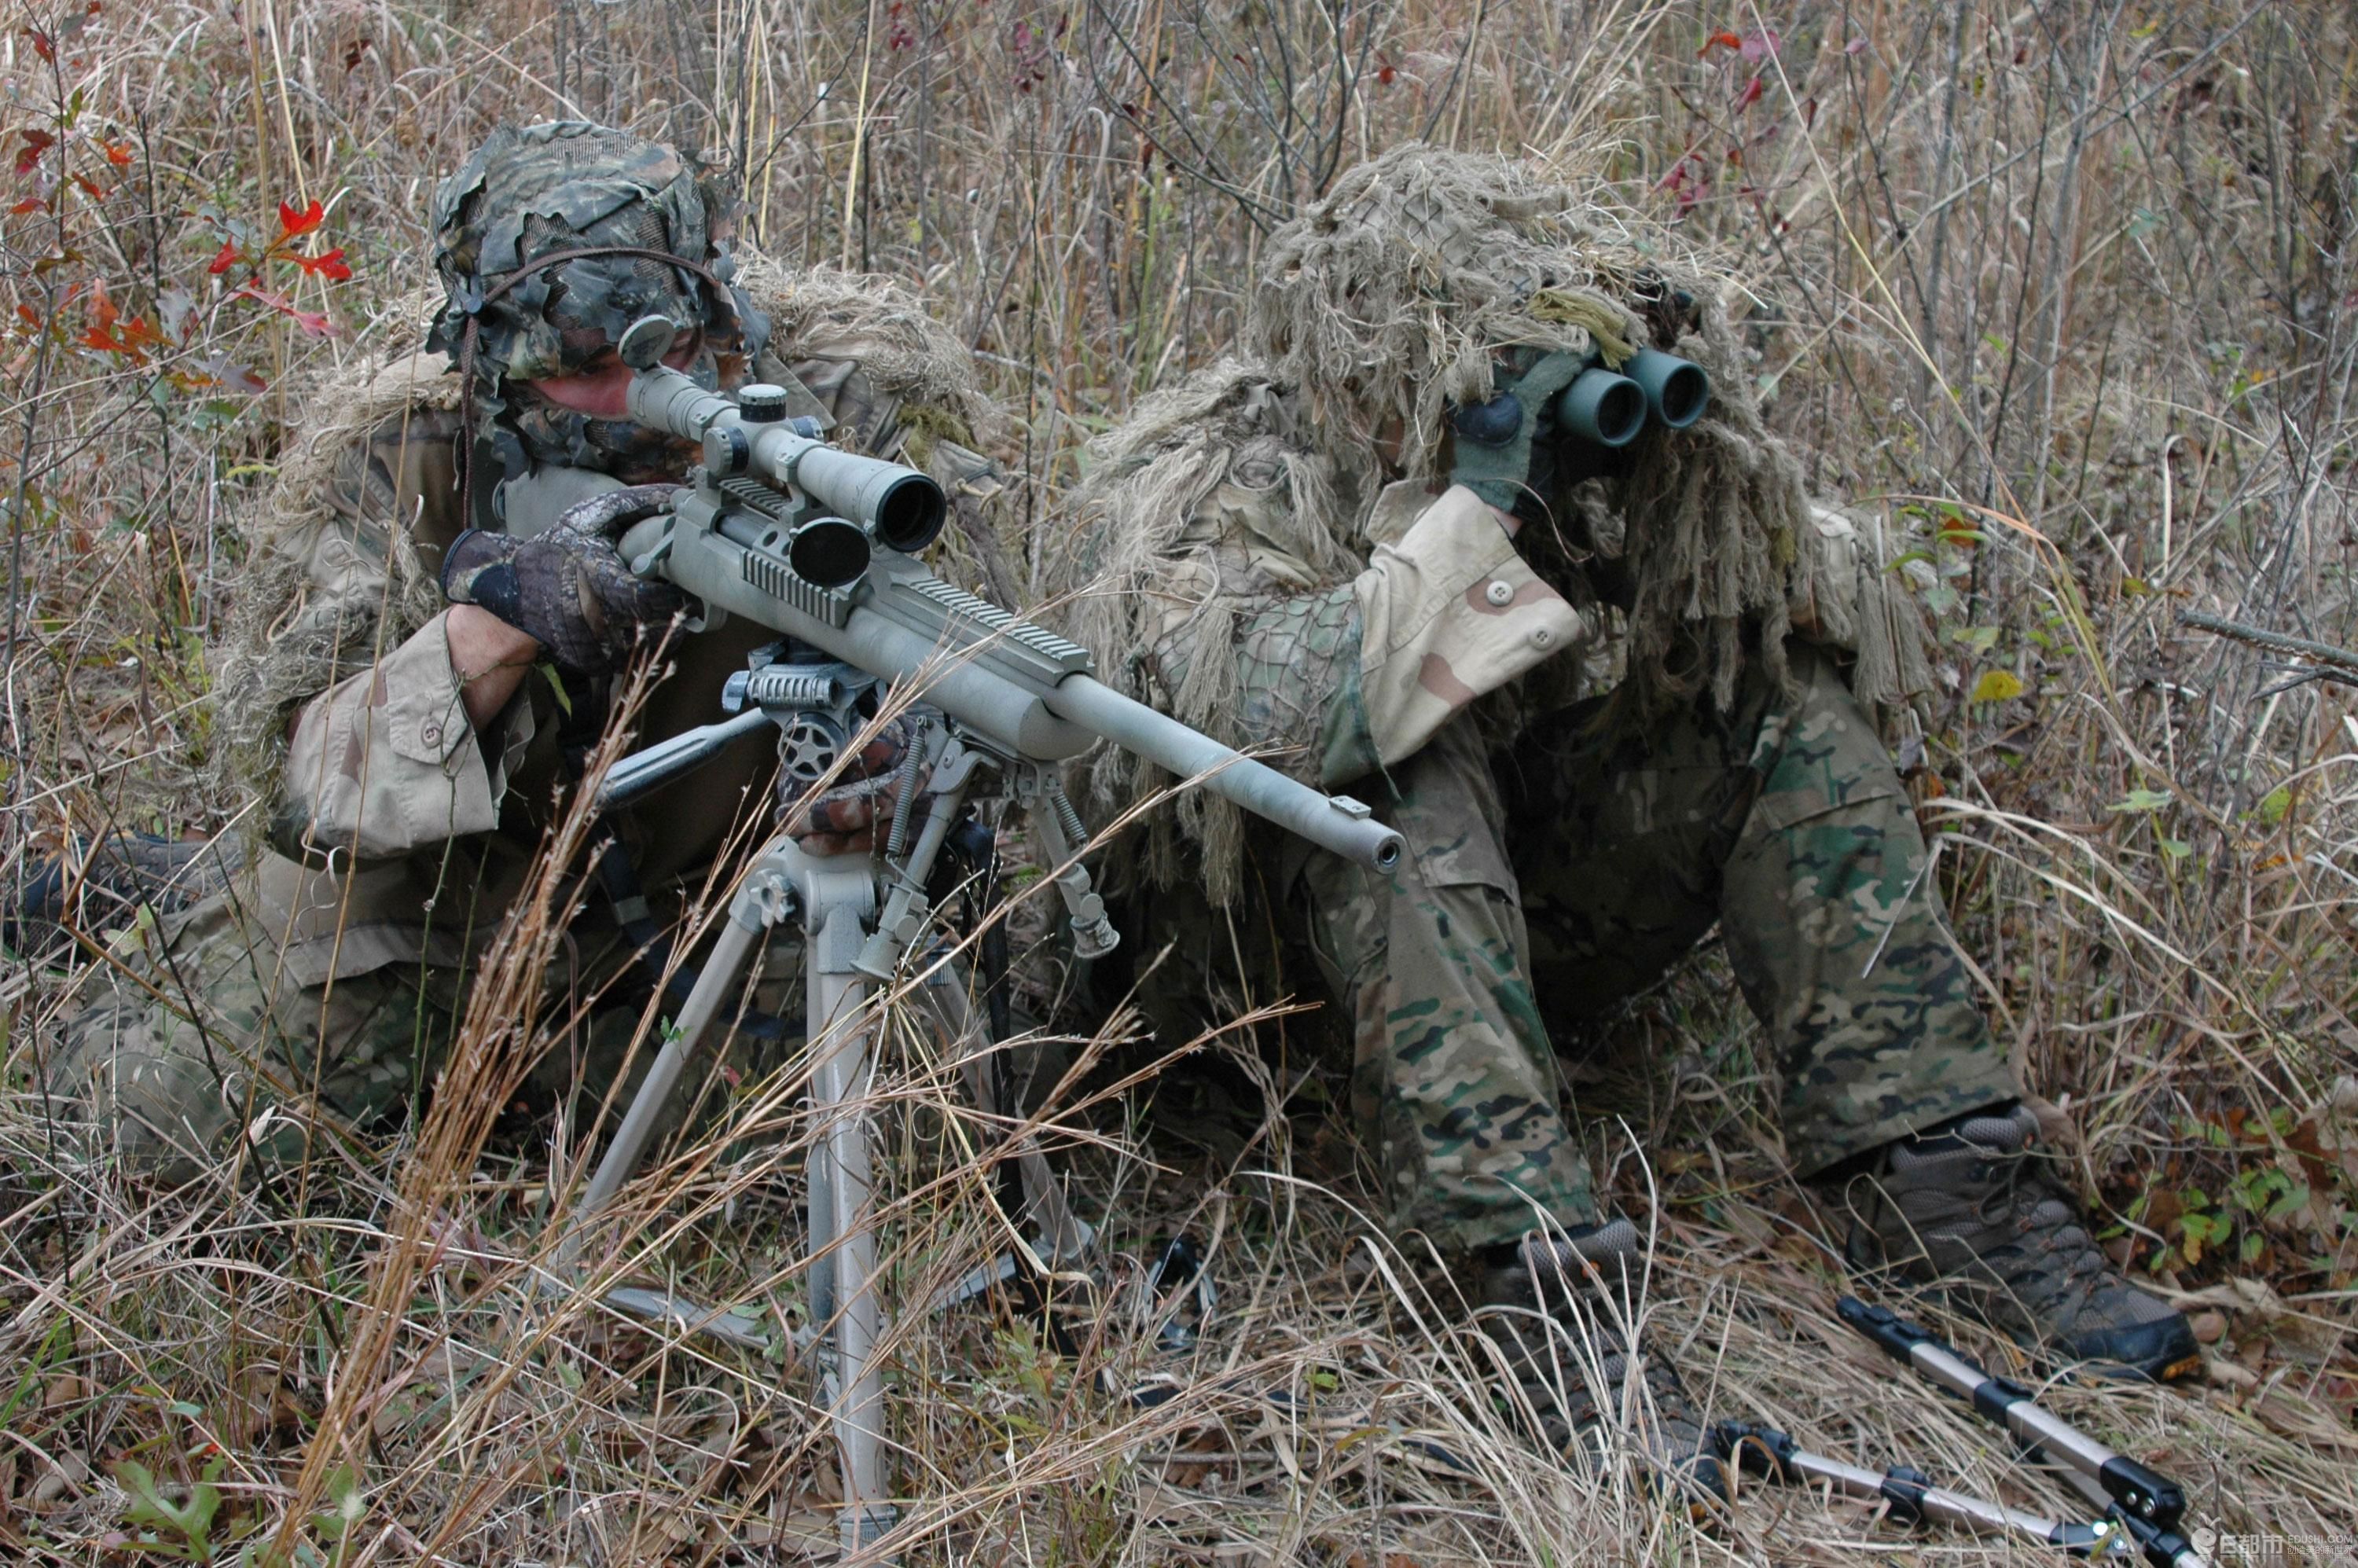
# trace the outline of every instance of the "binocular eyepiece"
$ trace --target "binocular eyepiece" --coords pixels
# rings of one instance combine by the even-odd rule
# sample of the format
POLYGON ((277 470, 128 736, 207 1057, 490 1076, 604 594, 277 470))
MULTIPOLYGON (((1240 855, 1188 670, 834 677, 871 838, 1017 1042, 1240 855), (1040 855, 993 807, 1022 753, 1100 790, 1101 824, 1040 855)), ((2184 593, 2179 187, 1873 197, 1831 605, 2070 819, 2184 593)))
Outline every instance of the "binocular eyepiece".
POLYGON ((1635 439, 1650 416, 1670 429, 1684 429, 1698 421, 1709 405, 1708 373, 1693 362, 1652 349, 1640 349, 1617 373, 1593 364, 1557 396, 1553 410, 1558 425, 1588 441, 1608 449, 1622 448, 1635 439))

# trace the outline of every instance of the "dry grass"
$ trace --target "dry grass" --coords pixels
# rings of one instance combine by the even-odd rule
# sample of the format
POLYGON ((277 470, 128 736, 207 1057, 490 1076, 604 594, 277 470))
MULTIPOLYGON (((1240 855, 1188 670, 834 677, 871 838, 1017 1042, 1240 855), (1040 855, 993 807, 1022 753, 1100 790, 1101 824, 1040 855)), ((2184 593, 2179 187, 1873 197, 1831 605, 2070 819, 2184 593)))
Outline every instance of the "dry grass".
MULTIPOLYGON (((758 238, 787 260, 868 266, 922 283, 1015 410, 1031 506, 1053 506, 1080 437, 1227 343, 1262 233, 1344 163, 1408 135, 1608 162, 1644 199, 1741 261, 1776 416, 1832 490, 1886 499, 1930 534, 1949 680, 1920 730, 1945 886, 2028 1091, 2050 1103, 2129 1261, 2211 1316, 2208 1381, 2171 1392, 2058 1388, 2056 1403, 2188 1481, 2202 1523, 2232 1534, 2358 1536, 2351 1302, 2358 1270, 2358 973, 2346 904, 2358 868, 2358 708, 2278 657, 2178 627, 2181 606, 2355 646, 2358 38, 2342 5, 1663 6, 1641 2, 939 6, 927 0, 719 0, 714 5, 262 3, 20 7, 0 52, 18 210, 4 217, 9 606, 4 715, 8 875, 71 832, 214 830, 238 804, 206 795, 205 639, 238 575, 240 508, 300 416, 304 372, 366 351, 373 315, 422 276, 424 194, 493 119, 578 112, 717 150, 745 174, 758 238), (322 200, 349 283, 265 261, 260 298, 238 293, 286 201, 322 200)), ((89 981, 89 967, 5 975, 12 1099, 0 1108, 0 1540, 12 1561, 127 1562, 136 1465, 221 1491, 211 1543, 271 1540, 337 1563, 795 1562, 828 1536, 827 1452, 803 1368, 633 1326, 532 1282, 580 1147, 503 1143, 454 1111, 287 1181, 247 1173, 157 1195, 69 1158, 46 1130, 27 1067, 89 981)), ((982 1309, 900 1324, 892 1409, 909 1548, 927 1562, 1881 1561, 1905 1540, 1853 1506, 1748 1492, 1729 1520, 1699 1528, 1536 1459, 1480 1391, 1482 1357, 1430 1263, 1359 1220, 1357 1162, 1314 1099, 1151 1117, 1135 1096, 1073 1110, 1059 1126, 1082 1206, 1107 1228, 1116 1303, 1075 1359, 982 1309), (1208 1238, 1224 1301, 1198 1350, 1165 1368, 1133 1307, 1141 1258, 1180 1227, 1208 1238), (1146 1410, 1109 1390, 1167 1369, 1187 1391, 1146 1410)), ((1709 953, 1600 1033, 1636 1068, 1583 1091, 1615 1191, 1663 1238, 1645 1314, 1715 1410, 2059 1510, 2066 1497, 1832 1324, 1828 1233, 1787 1181, 1742 1010, 1709 953)), ((732 1121, 634 1186, 635 1245, 592 1261, 791 1319, 801 1299, 795 1195, 812 1130, 792 1077, 734 1089, 732 1121)), ((906 1140, 888 1222, 895 1297, 914 1303, 994 1245, 985 1172, 939 1154, 952 1134, 987 1142, 909 1031, 875 1108, 906 1140)), ((496 1075, 535 1038, 478 1028, 469 1072, 496 1075)), ((1235 1082, 1268 1081, 1239 1033, 1214 1044, 1235 1082)), ((1938 1537, 1921 1550, 1958 1563, 2029 1554, 1938 1537)))

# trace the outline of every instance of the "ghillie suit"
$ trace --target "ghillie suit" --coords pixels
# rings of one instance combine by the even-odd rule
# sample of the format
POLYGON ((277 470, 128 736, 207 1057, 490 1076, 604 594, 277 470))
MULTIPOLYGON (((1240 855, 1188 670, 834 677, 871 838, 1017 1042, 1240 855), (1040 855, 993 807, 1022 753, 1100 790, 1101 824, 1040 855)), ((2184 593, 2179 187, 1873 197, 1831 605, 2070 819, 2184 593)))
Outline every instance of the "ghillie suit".
MULTIPOLYGON (((220 652, 215 693, 219 763, 236 799, 275 789, 291 711, 403 643, 444 609, 435 567, 422 559, 413 533, 359 527, 355 498, 369 477, 354 470, 373 436, 402 447, 413 434, 447 442, 458 427, 462 384, 444 355, 423 347, 443 291, 419 290, 389 314, 382 354, 318 379, 303 399, 319 416, 304 429, 246 524, 249 556, 220 652), (344 573, 338 566, 363 561, 374 569, 344 573)), ((827 272, 796 273, 756 254, 741 258, 737 276, 743 294, 770 321, 770 341, 753 367, 755 378, 787 380, 792 358, 822 401, 849 390, 861 442, 880 438, 940 481, 955 501, 956 529, 943 535, 953 572, 963 568, 1001 602, 1013 602, 1012 588, 985 508, 1001 483, 974 449, 998 445, 1003 416, 981 393, 963 347, 898 286, 882 278, 827 272)), ((415 504, 416 493, 394 479, 400 504, 415 504)))
MULTIPOLYGON (((1351 1038, 1353 1117, 1379 1166, 1393 1237, 1418 1229, 1455 1259, 1541 1440, 1581 1454, 1628 1410, 1655 1472, 1708 1494, 1724 1484, 1696 1409, 1662 1357, 1598 1325, 1577 1298, 1644 1256, 1639 1232, 1595 1192, 1556 1069, 1555 1045, 1650 984, 1715 926, 1780 1083, 1779 1123, 1798 1174, 1867 1169, 1896 1195, 1862 1222, 1922 1280, 2021 1291, 1993 1320, 2019 1334, 2151 1370, 2192 1349, 2182 1319, 2112 1272, 2067 1203, 2027 1200, 2010 1076, 1933 894, 1922 832, 1860 696, 1892 701, 1926 676, 1914 610, 1863 559, 1849 521, 1808 501, 1798 463, 1765 428, 1709 270, 1592 189, 1550 185, 1500 161, 1405 146, 1343 176, 1331 195, 1271 237, 1238 358, 1152 399, 1097 446, 1049 571, 1109 680, 1234 743, 1270 749, 1302 776, 1361 795, 1406 847, 1383 875, 1247 826, 1196 793, 1149 849, 1132 918, 1156 962, 1130 992, 1178 1039, 1219 1018, 1219 1000, 1302 991, 1272 949, 1290 943, 1316 970, 1351 1038), (1711 412, 1683 429, 1655 423, 1618 455, 1580 446, 1555 411, 1592 356, 1613 367, 1644 346, 1694 361, 1713 378, 1711 412), (1904 1205, 1937 1220, 1938 1246, 1909 1260, 1904 1205), (1848 678, 1819 640, 1846 633, 1859 654, 1848 678)), ((1095 784, 1113 797, 1168 781, 1101 761, 1095 784)))
MULTIPOLYGON (((220 893, 159 918, 155 983, 120 985, 74 1021, 49 1071, 52 1091, 80 1104, 128 1159, 185 1170, 255 1121, 245 1100, 257 1082, 276 1082, 265 1101, 313 1098, 363 1126, 399 1116, 454 1027, 473 968, 514 903, 579 758, 598 737, 620 676, 541 665, 488 718, 470 710, 470 683, 492 672, 461 669, 438 578, 444 552, 470 529, 503 529, 511 504, 594 473, 633 483, 679 476, 687 453, 647 446, 635 427, 569 413, 550 384, 621 374, 607 334, 652 311, 693 327, 670 362, 709 386, 766 378, 851 449, 924 464, 955 500, 949 572, 1004 593, 983 504, 1001 486, 993 465, 966 445, 999 436, 963 349, 896 287, 877 279, 789 270, 720 252, 717 200, 672 153, 599 127, 564 124, 497 134, 437 197, 441 290, 402 302, 379 361, 321 381, 307 398, 319 420, 293 447, 248 528, 250 554, 218 680, 226 767, 259 809, 244 870, 220 893)), ((576 1037, 552 1058, 550 1092, 573 1092, 579 1061, 600 1093, 631 1041, 649 966, 730 842, 771 823, 773 753, 747 744, 604 818, 622 848, 600 857, 604 896, 567 918, 567 966, 546 1011, 576 1037)), ((650 745, 719 717, 724 684, 773 633, 742 618, 674 642, 637 717, 639 741, 650 745)), ((520 543, 554 520, 543 510, 516 514, 520 543)))
MULTIPOLYGON (((1682 431, 1650 424, 1610 476, 1541 496, 1520 553, 1582 616, 1584 650, 1561 653, 1480 705, 1490 740, 1623 675, 1625 720, 1705 691, 1725 710, 1748 656, 1785 681, 1787 632, 1801 629, 1857 653, 1853 687, 1866 702, 1896 703, 1929 684, 1920 615, 1849 518, 1809 502, 1798 461, 1765 427, 1722 297, 1733 286, 1665 232, 1626 211, 1606 186, 1552 184, 1505 161, 1405 146, 1346 173, 1327 197, 1271 237, 1243 333, 1247 351, 1143 402, 1096 444, 1072 508, 1082 523, 1051 539, 1047 586, 1074 598, 1069 624, 1126 689, 1235 744, 1299 741, 1300 725, 1246 726, 1238 662, 1177 652, 1234 644, 1274 598, 1339 589, 1361 571, 1380 538, 1379 496, 1390 482, 1437 490, 1449 473, 1448 411, 1488 397, 1498 352, 1515 346, 1595 355, 1608 367, 1650 345, 1701 363, 1713 381, 1710 412, 1682 431)), ((1190 854, 1165 830, 1150 856, 1157 880, 1201 871, 1224 903, 1237 889, 1241 819, 1224 801, 1195 795, 1178 813, 1190 854)), ((1125 758, 1108 758, 1094 781, 1101 799, 1168 784, 1125 758)), ((1315 689, 1315 658, 1293 687, 1315 689)))
MULTIPOLYGON (((2015 1090, 1926 882, 1926 849, 1907 796, 1852 682, 1888 701, 1923 674, 1912 609, 1845 554, 1844 519, 1809 502, 1796 460, 1765 428, 1721 305, 1726 281, 1591 188, 1551 184, 1500 160, 1404 146, 1344 175, 1329 196, 1271 237, 1239 356, 1152 398, 1094 446, 1071 525, 1051 535, 1048 579, 1108 680, 1233 743, 1267 749, 1301 777, 1363 797, 1406 841, 1401 865, 1381 877, 1249 827, 1197 791, 1130 880, 1155 925, 1140 948, 1169 954, 1141 985, 1165 1027, 1204 1022, 1174 1011, 1236 986, 1266 998, 1301 986, 1252 971, 1275 936, 1299 935, 1354 1040, 1353 1108, 1382 1170, 1394 1225, 1476 1255, 1513 1243, 1541 1217, 1569 1228, 1608 1222, 1560 1104, 1553 1038, 1606 1014, 1717 926, 1784 1081, 1784 1137, 1803 1173, 1828 1169, 1926 1126, 2006 1100, 2015 1090), (1680 353, 1713 377, 1711 411, 1686 428, 1653 427, 1608 461, 1539 427, 1518 399, 1525 466, 1510 477, 1458 449, 1466 415, 1527 387, 1542 410, 1590 355, 1615 365, 1641 346, 1680 353), (1807 634, 1873 627, 1884 649, 1843 667, 1807 634)), ((1166 782, 1109 760, 1092 783, 1114 799, 1166 782)))

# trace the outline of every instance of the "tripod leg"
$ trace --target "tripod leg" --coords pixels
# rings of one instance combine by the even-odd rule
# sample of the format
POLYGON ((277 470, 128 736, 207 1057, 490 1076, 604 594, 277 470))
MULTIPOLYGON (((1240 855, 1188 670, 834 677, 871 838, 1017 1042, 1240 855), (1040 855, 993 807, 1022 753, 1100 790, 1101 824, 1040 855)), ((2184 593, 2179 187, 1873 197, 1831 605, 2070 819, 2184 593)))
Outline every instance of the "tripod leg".
MULTIPOLYGON (((925 997, 958 1054, 962 1076, 975 1105, 988 1118, 1020 1115, 1018 1107, 1001 1104, 992 1067, 993 1044, 957 978, 946 969, 925 988, 925 997)), ((1052 1269, 1069 1263, 1084 1255, 1092 1239, 1087 1228, 1071 1213, 1046 1156, 1028 1139, 1015 1153, 1023 1193, 1022 1211, 1008 1217, 1020 1228, 1036 1223, 1052 1269)))
POLYGON ((897 1519, 884 1480, 882 1380, 874 1357, 885 1325, 876 1282, 869 1120, 853 1102, 870 1085, 875 1022, 869 1006, 869 981, 854 968, 864 934, 858 904, 819 902, 808 917, 807 1034, 814 1053, 813 1090, 825 1128, 813 1176, 812 1245, 831 1249, 820 1264, 828 1279, 837 1392, 833 1418, 842 1453, 844 1507, 839 1528, 847 1555, 880 1540, 897 1519))
POLYGON ((684 1072, 722 1008, 741 981, 744 966, 757 937, 767 928, 757 918, 749 928, 744 914, 731 913, 683 1009, 674 1036, 666 1042, 632 1102, 577 1211, 577 1231, 600 1213, 635 1170, 659 1118, 684 1072))

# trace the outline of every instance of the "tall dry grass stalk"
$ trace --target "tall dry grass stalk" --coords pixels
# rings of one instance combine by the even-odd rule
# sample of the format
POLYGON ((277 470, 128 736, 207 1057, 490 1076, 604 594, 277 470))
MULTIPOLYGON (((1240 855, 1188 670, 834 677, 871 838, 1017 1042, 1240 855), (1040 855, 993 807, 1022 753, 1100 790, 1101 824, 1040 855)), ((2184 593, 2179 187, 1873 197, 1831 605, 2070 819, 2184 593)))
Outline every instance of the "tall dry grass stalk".
MULTIPOLYGON (((715 0, 714 5, 253 3, 20 6, 0 45, 14 208, 5 214, 7 649, 0 707, 10 890, 39 851, 110 831, 208 832, 245 805, 207 795, 207 639, 243 559, 240 511, 303 416, 307 373, 367 353, 377 312, 423 279, 429 188, 498 119, 582 114, 710 150, 743 179, 751 235, 788 260, 878 269, 922 286, 1020 417, 1006 460, 1035 477, 1010 537, 1053 513, 1082 437, 1228 344, 1266 232, 1351 162, 1407 135, 1603 166, 1743 268, 1759 381, 1822 488, 1887 505, 1915 527, 1943 630, 1943 690, 1903 731, 1953 912, 2022 1077, 2106 1210, 2117 1254, 2204 1315, 2210 1381, 2183 1392, 2056 1388, 2058 1405, 2189 1481, 2202 1521, 2232 1534, 2358 1534, 2349 1329, 2358 1190, 2358 976, 2346 907, 2358 871, 2358 709, 2311 669, 2178 624, 2182 607, 2355 646, 2353 358, 2358 355, 2358 38, 2342 5, 1650 5, 1641 0, 939 5, 936 0, 715 0)), ((222 1500, 205 1550, 264 1542, 332 1563, 771 1563, 827 1550, 832 1463, 810 1368, 636 1324, 538 1281, 585 1132, 492 1137, 511 1070, 572 1022, 536 982, 577 848, 560 834, 501 982, 479 987, 441 1097, 409 1133, 311 1169, 154 1193, 77 1157, 46 1128, 27 1065, 82 993, 92 965, 0 974, 12 1051, 0 1239, 0 1551, 27 1563, 126 1561, 131 1533, 195 1550, 140 1509, 129 1464, 157 1472, 175 1503, 207 1472, 222 1500)), ((1109 1302, 1065 1357, 1022 1315, 903 1314, 893 1344, 893 1448, 914 1556, 946 1562, 1861 1562, 1898 1549, 1894 1530, 1842 1504, 1749 1491, 1723 1525, 1668 1519, 1619 1472, 1592 1482, 1540 1461, 1483 1390, 1484 1348, 1429 1259, 1368 1223, 1348 1140, 1252 1048, 1268 1008, 1202 1044, 1246 1099, 1188 1080, 1088 1103, 1077 1078, 1041 1122, 1108 1239, 1109 1302), (1196 1350, 1157 1357, 1141 1260, 1182 1227, 1205 1238, 1224 1297, 1196 1350), (1167 1373, 1183 1391, 1150 1408, 1120 1391, 1167 1373)), ((1717 1411, 1772 1422, 1862 1463, 1909 1459, 1971 1487, 2061 1511, 2066 1497, 1829 1324, 1834 1237, 1787 1182, 1750 1027, 1710 953, 1597 1034, 1637 1069, 1585 1076, 1600 1165, 1662 1239, 1641 1314, 1717 1411)), ((674 1146, 626 1197, 634 1240, 594 1264, 801 1326, 800 1171, 814 1131, 793 1074, 708 1090, 730 1116, 674 1146)), ((893 1300, 909 1309, 1001 1244, 987 1157, 1008 1128, 976 1119, 923 1023, 903 1016, 869 1113, 898 1141, 884 1214, 893 1300)), ((1126 1014, 1071 1049, 1152 1063, 1126 1014)))

